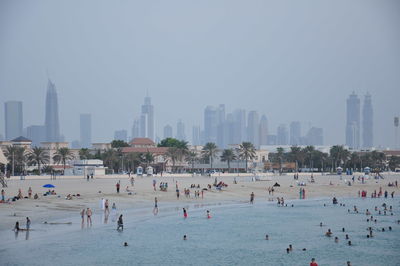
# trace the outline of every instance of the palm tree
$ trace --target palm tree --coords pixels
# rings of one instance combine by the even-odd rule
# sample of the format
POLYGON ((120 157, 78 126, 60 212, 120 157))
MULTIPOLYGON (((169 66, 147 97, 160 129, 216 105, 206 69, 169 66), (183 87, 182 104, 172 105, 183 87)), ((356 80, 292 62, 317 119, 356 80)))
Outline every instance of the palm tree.
POLYGON ((292 146, 291 148, 290 146, 289 158, 296 163, 296 173, 298 170, 299 161, 301 160, 301 148, 297 146, 292 146))
POLYGON ((125 160, 129 166, 129 170, 132 172, 136 171, 135 170, 135 165, 139 166, 143 159, 143 155, 139 153, 129 152, 131 153, 126 154, 125 156, 125 160))
POLYGON ((308 169, 309 167, 310 171, 312 171, 313 165, 313 155, 315 151, 315 150, 314 146, 309 146, 311 145, 304 147, 304 151, 309 161, 308 164, 308 169))
POLYGON ((143 158, 146 163, 146 168, 154 161, 154 157, 152 153, 148 152, 146 152, 143 157, 143 158))
POLYGON ((330 148, 330 155, 334 161, 335 167, 336 170, 337 164, 338 162, 339 164, 346 163, 347 159, 348 160, 350 153, 350 152, 341 145, 335 145, 330 148))
POLYGON ((280 170, 280 174, 282 174, 282 165, 284 154, 284 149, 282 147, 278 147, 277 150, 277 157, 279 161, 280 170))
POLYGON ((93 156, 90 153, 89 149, 87 148, 81 148, 79 151, 79 156, 81 160, 89 159, 93 156))
POLYGON ((169 147, 165 155, 166 155, 167 159, 168 157, 172 162, 172 171, 174 171, 175 166, 176 162, 179 158, 180 154, 179 148, 175 147, 169 147))
POLYGON ((202 150, 202 154, 206 157, 209 158, 210 162, 210 169, 212 169, 213 158, 216 156, 217 147, 215 143, 209 142, 207 143, 206 143, 202 150))
POLYGON ((40 147, 35 147, 30 151, 29 151, 27 155, 29 163, 34 164, 36 164, 38 167, 39 175, 41 175, 41 164, 45 164, 49 163, 50 156, 46 150, 40 147))
POLYGON ((106 150, 101 154, 101 158, 103 161, 105 166, 106 166, 110 169, 112 169, 117 172, 119 167, 119 160, 118 155, 116 150, 111 148, 106 150))
POLYGON ((7 146, 6 150, 5 151, 5 155, 10 163, 11 163, 12 167, 12 176, 16 175, 15 174, 15 168, 16 154, 18 150, 18 147, 16 146, 7 146))
POLYGON ((228 165, 228 174, 230 171, 230 162, 236 159, 236 156, 232 149, 225 149, 222 154, 220 158, 221 158, 221 161, 226 161, 228 165))
POLYGON ((66 162, 67 160, 71 160, 74 159, 74 156, 72 152, 69 148, 65 147, 64 147, 57 149, 57 150, 54 156, 53 155, 53 160, 57 163, 58 163, 62 162, 63 166, 63 169, 65 173, 66 162))
POLYGON ((239 145, 239 150, 238 148, 239 154, 239 158, 242 158, 240 159, 245 160, 245 165, 246 173, 248 170, 248 160, 254 159, 256 155, 254 145, 250 142, 243 142, 243 143, 239 145))
POLYGON ((193 151, 192 151, 188 152, 188 153, 185 158, 186 158, 186 161, 190 163, 192 168, 192 173, 194 173, 194 165, 195 163, 198 159, 197 153, 193 151))

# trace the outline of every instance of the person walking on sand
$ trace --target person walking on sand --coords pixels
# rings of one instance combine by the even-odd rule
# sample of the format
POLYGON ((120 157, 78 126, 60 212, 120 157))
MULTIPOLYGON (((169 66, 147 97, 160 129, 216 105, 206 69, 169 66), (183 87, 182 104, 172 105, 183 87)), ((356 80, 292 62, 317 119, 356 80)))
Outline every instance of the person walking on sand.
POLYGON ((30 199, 32 195, 32 190, 30 186, 28 190, 28 195, 29 199, 30 199))
POLYGON ((118 194, 120 191, 120 182, 117 182, 116 185, 116 190, 118 194))
POLYGON ((4 202, 5 202, 5 192, 3 188, 1 191, 1 201, 4 202))
POLYGON ((89 208, 88 207, 86 211, 87 219, 87 224, 91 226, 92 226, 92 220, 91 218, 92 214, 92 210, 89 208))
POLYGON ((252 192, 250 196, 250 204, 253 204, 254 202, 254 192, 252 192))

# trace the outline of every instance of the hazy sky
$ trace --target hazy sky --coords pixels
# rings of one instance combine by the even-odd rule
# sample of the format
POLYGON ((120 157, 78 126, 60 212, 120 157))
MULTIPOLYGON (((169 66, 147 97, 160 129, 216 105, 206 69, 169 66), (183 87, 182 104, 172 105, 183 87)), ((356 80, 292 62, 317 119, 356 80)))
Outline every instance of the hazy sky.
POLYGON ((61 131, 68 141, 79 139, 79 113, 92 113, 93 141, 110 141, 116 129, 127 129, 130 135, 133 120, 139 113, 147 88, 155 106, 157 133, 162 138, 162 128, 167 123, 173 125, 175 134, 178 118, 186 123, 186 135, 191 137, 191 125, 203 125, 203 112, 206 105, 226 104, 227 112, 241 107, 267 115, 271 133, 275 133, 277 125, 295 120, 303 121, 303 131, 310 125, 324 128, 326 144, 345 143, 345 100, 353 90, 362 97, 368 90, 373 96, 375 132, 375 144, 386 146, 394 142, 393 116, 400 113, 400 1, 351 1, 347 0, 339 1, 280 1, 187 0, 99 1, 56 1, 0 0, 0 132, 4 137, 4 102, 10 100, 22 100, 24 105, 24 126, 44 123, 44 107, 47 79, 46 69, 56 85, 58 93, 61 131))

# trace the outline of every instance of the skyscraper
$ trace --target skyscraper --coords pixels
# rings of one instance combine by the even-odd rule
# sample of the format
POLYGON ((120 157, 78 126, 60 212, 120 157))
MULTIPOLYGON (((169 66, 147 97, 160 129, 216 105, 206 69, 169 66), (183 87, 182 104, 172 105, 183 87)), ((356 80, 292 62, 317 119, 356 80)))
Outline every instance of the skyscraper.
POLYGON ((126 142, 127 140, 127 130, 118 130, 114 132, 114 140, 121 140, 126 142))
POLYGON ((165 126, 163 130, 163 136, 164 140, 166 138, 172 138, 173 136, 173 130, 172 126, 170 126, 169 124, 165 126))
POLYGON ((132 130, 132 139, 140 137, 140 119, 135 119, 133 123, 132 130))
POLYGON ((44 142, 46 137, 46 129, 44 125, 33 125, 27 127, 27 138, 31 140, 32 142, 31 146, 32 145, 34 147, 39 147, 42 141, 43 142, 44 142))
POLYGON ((347 110, 346 133, 346 145, 350 147, 352 149, 358 149, 360 146, 360 100, 357 95, 353 92, 349 97, 347 100, 347 110))
POLYGON ((373 146, 373 110, 371 96, 368 92, 365 96, 363 106, 362 115, 363 113, 362 122, 362 126, 363 148, 372 148, 373 146))
POLYGON ((292 121, 290 125, 290 145, 301 145, 300 138, 301 140, 301 125, 299 121, 292 121))
POLYGON ((246 116, 246 111, 242 109, 238 109, 233 112, 233 115, 234 131, 233 134, 233 143, 230 144, 239 144, 246 140, 247 139, 246 116))
POLYGON ((193 126, 192 129, 192 145, 200 145, 201 143, 201 131, 199 126, 193 126))
POLYGON ((277 131, 277 139, 276 141, 277 145, 288 145, 288 132, 286 126, 287 125, 282 124, 278 126, 277 131))
POLYGON ((306 144, 309 145, 315 145, 319 146, 323 145, 323 129, 321 128, 311 127, 313 128, 310 128, 306 136, 306 144))
POLYGON ((147 95, 144 100, 144 105, 142 105, 141 110, 142 115, 141 118, 141 127, 145 127, 141 129, 141 133, 142 137, 146 137, 149 138, 154 141, 155 139, 155 132, 154 127, 155 129, 154 116, 154 107, 151 103, 151 99, 152 98, 147 95))
POLYGON ((216 108, 212 106, 208 106, 205 108, 204 115, 204 134, 205 142, 211 142, 216 143, 217 141, 217 134, 218 122, 219 118, 218 116, 218 112, 216 108))
POLYGON ((268 139, 267 141, 268 135, 268 121, 266 116, 264 115, 263 114, 260 121, 259 132, 259 137, 260 139, 259 144, 262 145, 267 145, 268 143, 268 139))
POLYGON ((259 116, 257 112, 258 111, 250 111, 248 115, 247 134, 247 140, 250 142, 257 148, 259 147, 259 116))
POLYGON ((59 117, 58 114, 58 100, 56 88, 54 83, 49 79, 48 82, 46 98, 46 108, 45 119, 46 137, 46 141, 51 142, 55 142, 60 141, 59 117))
POLYGON ((23 113, 22 102, 18 101, 7 101, 9 102, 5 102, 5 136, 7 141, 11 140, 20 136, 22 136, 23 132, 23 113))
POLYGON ((80 114, 80 146, 83 148, 90 148, 92 143, 91 136, 91 114, 80 114))
POLYGON ((177 130, 176 139, 183 141, 185 141, 186 140, 185 127, 184 123, 180 120, 179 120, 177 124, 177 130))

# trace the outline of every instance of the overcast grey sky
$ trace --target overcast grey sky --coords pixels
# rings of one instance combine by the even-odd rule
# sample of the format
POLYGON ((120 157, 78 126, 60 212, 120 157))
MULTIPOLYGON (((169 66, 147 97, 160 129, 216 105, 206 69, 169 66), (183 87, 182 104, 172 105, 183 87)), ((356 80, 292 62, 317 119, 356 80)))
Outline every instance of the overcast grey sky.
POLYGON ((115 129, 127 129, 130 134, 134 117, 138 116, 147 88, 154 103, 158 135, 162 138, 162 127, 168 122, 176 129, 176 120, 181 119, 186 123, 186 134, 190 137, 192 124, 203 125, 203 110, 206 105, 226 104, 227 111, 242 107, 267 115, 272 134, 280 123, 289 123, 294 120, 302 121, 304 129, 309 124, 324 128, 326 144, 344 143, 345 113, 345 100, 353 90, 362 97, 367 91, 372 94, 375 117, 375 144, 386 146, 394 142, 393 116, 400 113, 400 1, 348 1, 279 1, 256 0, 162 1, 112 1, 0 0, 0 132, 4 135, 4 102, 10 100, 22 100, 24 105, 24 127, 44 122, 44 106, 48 71, 58 90, 61 131, 68 141, 79 139, 79 113, 92 113, 93 129, 93 141, 110 141, 115 129))

